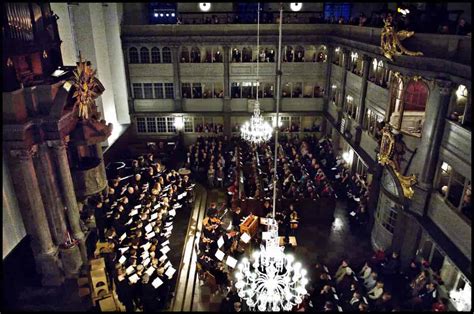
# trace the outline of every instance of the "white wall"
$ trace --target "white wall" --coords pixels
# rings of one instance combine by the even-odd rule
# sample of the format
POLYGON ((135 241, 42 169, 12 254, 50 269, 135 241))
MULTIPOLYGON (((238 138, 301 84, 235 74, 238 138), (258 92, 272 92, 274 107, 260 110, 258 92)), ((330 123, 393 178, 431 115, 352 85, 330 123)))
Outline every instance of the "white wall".
POLYGON ((11 180, 9 170, 3 157, 2 165, 3 171, 3 182, 2 186, 3 196, 3 225, 2 256, 3 260, 9 254, 26 235, 26 233, 16 197, 11 180))
POLYGON ((61 52, 64 66, 75 65, 77 60, 76 49, 72 27, 67 3, 57 3, 51 2, 51 8, 54 13, 59 16, 59 19, 57 20, 59 35, 62 41, 61 46, 61 52))

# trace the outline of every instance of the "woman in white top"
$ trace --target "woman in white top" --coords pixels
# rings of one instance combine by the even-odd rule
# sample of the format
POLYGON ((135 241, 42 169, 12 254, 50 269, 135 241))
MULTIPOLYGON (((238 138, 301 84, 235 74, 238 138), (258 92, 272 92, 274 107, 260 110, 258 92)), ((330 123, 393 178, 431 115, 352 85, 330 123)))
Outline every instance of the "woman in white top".
POLYGON ((373 289, 368 292, 368 297, 373 300, 376 300, 382 296, 384 290, 383 289, 384 284, 380 281, 378 281, 376 285, 373 289))
POLYGON ((368 264, 367 262, 366 262, 359 273, 359 278, 361 278, 365 280, 363 281, 367 280, 370 275, 372 271, 372 269, 368 264))

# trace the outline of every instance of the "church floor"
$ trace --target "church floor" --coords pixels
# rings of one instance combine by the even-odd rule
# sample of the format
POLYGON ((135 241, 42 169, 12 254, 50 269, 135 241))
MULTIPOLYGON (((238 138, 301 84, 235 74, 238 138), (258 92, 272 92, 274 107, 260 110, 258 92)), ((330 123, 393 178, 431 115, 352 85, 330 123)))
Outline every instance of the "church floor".
MULTIPOLYGON (((354 270, 359 270, 362 265, 372 254, 368 233, 364 235, 354 234, 350 227, 344 201, 338 201, 335 213, 335 218, 332 224, 318 219, 317 212, 309 205, 299 208, 300 218, 300 226, 296 234, 298 245, 295 251, 296 258, 310 271, 317 259, 327 265, 331 273, 335 272, 342 258, 346 257, 354 270)), ((31 277, 20 289, 16 289, 17 296, 11 305, 10 309, 26 311, 31 310, 54 311, 95 311, 87 297, 79 298, 75 279, 66 280, 63 286, 59 288, 40 288, 32 284, 31 277)), ((184 264, 191 265, 197 256, 190 254, 186 255, 184 246, 190 236, 190 231, 199 231, 202 223, 203 213, 211 202, 222 202, 225 198, 224 192, 213 189, 196 196, 196 203, 180 215, 177 215, 172 236, 169 256, 174 265, 179 265, 180 270, 184 264), (192 215, 198 209, 198 216, 192 215)), ((184 298, 186 305, 182 310, 205 311, 218 311, 223 297, 220 293, 214 296, 206 285, 201 285, 195 273, 184 273, 175 277, 176 282, 183 276, 184 282, 179 281, 175 294, 179 294, 183 283, 187 287, 182 294, 174 299, 184 298)), ((173 303, 177 300, 171 300, 169 310, 174 310, 173 303)), ((28 263, 28 259, 22 258, 22 263, 28 263)), ((9 288, 4 285, 4 291, 9 288)))
MULTIPOLYGON (((357 271, 362 267, 363 263, 371 257, 373 253, 370 243, 370 239, 368 233, 364 234, 354 234, 349 225, 348 214, 345 208, 345 201, 338 201, 336 207, 335 218, 332 224, 325 221, 321 221, 317 215, 317 211, 312 208, 309 204, 299 209, 300 218, 300 227, 296 234, 298 245, 294 253, 296 257, 304 266, 310 272, 317 260, 325 264, 329 269, 332 275, 337 269, 342 259, 347 257, 352 268, 357 271)), ((218 293, 213 295, 208 286, 202 284, 196 276, 192 276, 192 278, 188 278, 187 286, 192 284, 188 281, 192 281, 193 289, 186 292, 185 298, 189 299, 191 296, 191 301, 187 302, 190 306, 183 310, 204 311, 218 312, 224 295, 218 293)), ((207 207, 213 202, 220 203, 224 197, 224 192, 215 189, 208 192, 207 207)), ((176 289, 181 290, 180 285, 176 289)))

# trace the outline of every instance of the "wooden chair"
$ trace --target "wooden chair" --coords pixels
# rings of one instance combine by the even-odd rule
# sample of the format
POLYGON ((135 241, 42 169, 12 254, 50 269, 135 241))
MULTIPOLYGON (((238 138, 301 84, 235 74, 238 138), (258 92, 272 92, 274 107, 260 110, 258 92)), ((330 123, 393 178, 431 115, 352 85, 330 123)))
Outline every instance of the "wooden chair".
POLYGON ((99 309, 100 307, 101 312, 113 312, 118 311, 118 308, 112 295, 109 296, 104 298, 100 300, 99 301, 99 309))

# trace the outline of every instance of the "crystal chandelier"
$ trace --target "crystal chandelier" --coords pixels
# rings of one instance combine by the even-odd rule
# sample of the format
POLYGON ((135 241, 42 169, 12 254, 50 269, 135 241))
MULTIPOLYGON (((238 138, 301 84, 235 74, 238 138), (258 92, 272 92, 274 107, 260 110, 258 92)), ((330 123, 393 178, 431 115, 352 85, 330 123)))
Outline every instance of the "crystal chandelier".
POLYGON ((280 309, 287 311, 291 311, 294 306, 301 303, 305 294, 307 293, 305 287, 308 282, 306 278, 307 271, 301 267, 301 263, 297 262, 293 264, 294 256, 283 253, 283 247, 279 247, 278 228, 277 222, 273 219, 268 219, 268 236, 265 246, 261 245, 261 250, 257 251, 252 254, 253 264, 245 257, 237 267, 236 279, 237 279, 235 286, 238 292, 238 296, 246 301, 251 310, 268 311, 280 311, 280 309))
POLYGON ((259 144, 267 141, 271 138, 273 130, 269 123, 264 120, 260 113, 260 107, 258 101, 256 101, 255 104, 253 116, 251 117, 250 122, 248 121, 243 124, 241 128, 241 136, 243 139, 252 143, 259 144))
POLYGON ((259 61, 260 57, 259 38, 259 26, 260 6, 258 2, 257 27, 257 69, 256 100, 254 106, 253 116, 251 117, 250 122, 245 122, 242 126, 240 130, 242 138, 250 143, 259 144, 267 141, 271 138, 273 130, 269 123, 264 120, 260 113, 260 104, 258 98, 258 92, 259 84, 258 80, 259 74, 259 61))
MULTIPOLYGON (((266 311, 291 311, 295 305, 301 304, 304 296, 307 292, 305 287, 308 281, 305 277, 307 273, 299 262, 294 263, 294 257, 284 253, 283 248, 279 246, 278 225, 275 219, 276 199, 278 136, 278 129, 275 129, 275 147, 273 185, 273 213, 272 218, 267 219, 268 231, 261 236, 266 241, 265 246, 261 245, 260 250, 253 253, 252 256, 253 262, 251 263, 248 258, 243 258, 237 267, 237 272, 235 276, 237 280, 235 286, 237 290, 239 297, 245 301, 251 310, 266 311)), ((277 83, 276 118, 278 122, 281 84, 281 55, 279 52, 278 57, 277 83)), ((281 5, 280 10, 279 39, 279 44, 278 51, 281 51, 282 9, 281 5)), ((252 118, 250 124, 252 124, 255 116, 263 120, 259 114, 258 102, 256 105, 256 114, 252 118)), ((268 139, 272 136, 270 131, 268 139)), ((246 129, 251 129, 248 125, 246 129)))

